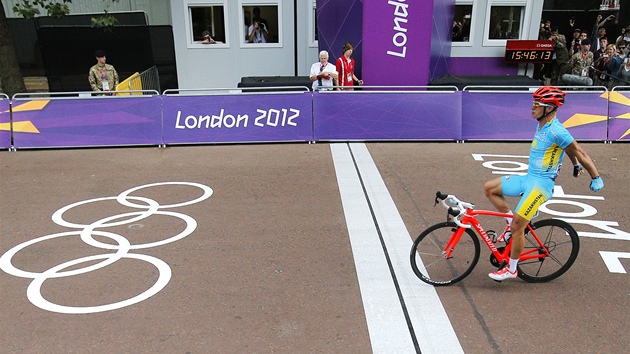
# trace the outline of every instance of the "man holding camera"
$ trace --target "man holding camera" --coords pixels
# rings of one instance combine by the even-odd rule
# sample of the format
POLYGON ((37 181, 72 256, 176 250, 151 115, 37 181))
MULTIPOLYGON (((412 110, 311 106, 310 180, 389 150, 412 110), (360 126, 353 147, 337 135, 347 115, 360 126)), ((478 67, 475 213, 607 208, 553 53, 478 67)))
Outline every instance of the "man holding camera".
POLYGON ((248 31, 248 39, 249 43, 267 43, 269 40, 269 31, 268 24, 266 20, 260 17, 260 10, 257 6, 253 10, 254 16, 252 20, 253 24, 249 26, 248 31))

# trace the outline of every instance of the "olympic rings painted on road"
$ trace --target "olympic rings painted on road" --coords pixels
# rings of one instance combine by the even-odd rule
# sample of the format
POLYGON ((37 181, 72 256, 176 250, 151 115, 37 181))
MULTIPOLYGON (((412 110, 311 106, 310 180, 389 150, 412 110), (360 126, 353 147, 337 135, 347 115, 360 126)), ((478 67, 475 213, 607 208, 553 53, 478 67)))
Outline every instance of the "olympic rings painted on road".
POLYGON ((162 182, 138 186, 127 190, 114 197, 95 198, 74 203, 59 209, 52 216, 52 220, 58 225, 79 230, 57 233, 43 236, 18 244, 0 256, 0 269, 13 276, 33 279, 27 289, 27 298, 36 306, 47 311, 71 314, 86 314, 114 310, 141 302, 156 294, 164 288, 170 280, 172 272, 167 263, 156 257, 128 252, 134 250, 160 246, 180 240, 193 233, 197 226, 196 220, 188 215, 176 212, 159 210, 185 206, 200 202, 210 197, 214 193, 210 187, 198 183, 188 182, 162 182), (128 258, 140 260, 153 264, 159 270, 159 277, 151 287, 142 293, 122 301, 96 306, 66 306, 53 303, 45 299, 41 293, 41 286, 46 280, 77 275, 103 268, 121 259, 128 258), (66 236, 79 236, 84 243, 97 248, 116 251, 117 252, 88 256, 68 261, 50 268, 42 272, 35 272, 19 269, 13 265, 12 260, 17 253, 34 244, 66 236), (141 244, 133 244, 122 235, 97 229, 135 223, 156 214, 181 218, 186 224, 185 229, 178 234, 159 241, 141 244), (88 224, 80 224, 67 221, 62 216, 69 210, 91 203, 115 199, 120 205, 143 210, 109 216, 88 224), (173 185, 191 186, 202 190, 203 194, 199 197, 189 201, 165 205, 161 205, 156 201, 147 197, 130 196, 131 193, 150 187, 167 187, 173 185), (98 241, 93 236, 99 236, 112 239, 117 244, 111 244, 98 241), (87 262, 91 265, 81 268, 72 267, 87 262), (71 266, 72 270, 62 271, 71 266), (143 206, 134 202, 146 203, 143 206), (101 262, 93 263, 101 258, 101 262))

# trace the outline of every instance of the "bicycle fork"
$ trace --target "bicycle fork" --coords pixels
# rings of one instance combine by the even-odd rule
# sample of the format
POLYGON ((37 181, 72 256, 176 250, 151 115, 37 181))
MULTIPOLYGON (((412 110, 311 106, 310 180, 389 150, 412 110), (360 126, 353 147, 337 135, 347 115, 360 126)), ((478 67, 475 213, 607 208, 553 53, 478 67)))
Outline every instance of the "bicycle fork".
POLYGON ((446 260, 452 258, 452 254, 461 237, 465 231, 465 228, 461 227, 457 227, 453 235, 449 240, 442 251, 442 254, 446 260))

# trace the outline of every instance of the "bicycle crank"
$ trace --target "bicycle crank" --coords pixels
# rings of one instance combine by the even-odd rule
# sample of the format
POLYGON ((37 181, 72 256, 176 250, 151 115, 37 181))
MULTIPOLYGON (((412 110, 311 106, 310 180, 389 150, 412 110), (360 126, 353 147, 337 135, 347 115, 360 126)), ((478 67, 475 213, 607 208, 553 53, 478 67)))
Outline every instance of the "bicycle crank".
MULTIPOLYGON (((498 260, 494 255, 495 254, 491 254, 490 257, 490 263, 497 268, 501 266, 501 264, 498 260)), ((503 253, 503 252, 505 249, 505 247, 498 247, 497 249, 499 253, 503 253)))

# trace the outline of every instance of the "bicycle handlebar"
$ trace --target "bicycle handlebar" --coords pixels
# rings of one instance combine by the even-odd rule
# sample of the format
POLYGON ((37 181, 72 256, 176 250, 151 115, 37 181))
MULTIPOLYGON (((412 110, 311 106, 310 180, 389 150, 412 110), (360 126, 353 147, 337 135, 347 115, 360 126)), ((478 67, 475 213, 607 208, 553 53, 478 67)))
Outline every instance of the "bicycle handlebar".
POLYGON ((474 204, 466 202, 460 200, 454 195, 446 194, 442 194, 439 190, 436 194, 435 205, 439 203, 443 205, 448 211, 448 215, 454 216, 452 219, 458 226, 466 228, 470 228, 472 226, 469 224, 464 224, 460 221, 465 214, 467 209, 474 209, 474 204))

